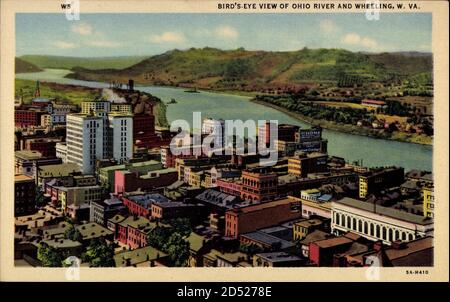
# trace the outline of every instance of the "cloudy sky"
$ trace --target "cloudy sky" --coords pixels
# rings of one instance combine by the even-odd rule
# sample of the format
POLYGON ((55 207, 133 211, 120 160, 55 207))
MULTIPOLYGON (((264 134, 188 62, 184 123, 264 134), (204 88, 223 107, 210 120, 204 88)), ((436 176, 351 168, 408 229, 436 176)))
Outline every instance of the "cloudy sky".
POLYGON ((22 14, 16 14, 16 52, 18 56, 26 54, 40 54, 74 56, 105 56, 152 55, 175 49, 186 49, 192 47, 215 47, 223 49, 232 49, 240 47, 251 50, 286 51, 300 49, 304 47, 315 48, 342 48, 354 51, 380 52, 385 51, 431 51, 431 14, 381 14, 379 21, 368 21, 363 14, 176 14, 80 14, 80 21, 68 21, 63 14, 22 14))

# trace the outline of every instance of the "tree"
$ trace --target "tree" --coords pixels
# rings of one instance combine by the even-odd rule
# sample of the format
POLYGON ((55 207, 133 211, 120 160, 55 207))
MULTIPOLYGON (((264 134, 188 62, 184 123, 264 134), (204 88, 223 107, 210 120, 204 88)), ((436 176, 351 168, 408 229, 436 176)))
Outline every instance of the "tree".
POLYGON ((190 246, 189 242, 185 240, 181 234, 174 232, 170 237, 163 249, 168 255, 171 262, 173 266, 178 267, 183 267, 187 265, 187 261, 189 257, 189 250, 190 246))
POLYGON ((183 236, 185 237, 189 236, 192 231, 191 224, 191 222, 189 218, 174 218, 176 219, 172 219, 165 221, 164 222, 170 225, 174 228, 174 231, 179 233, 183 236))
POLYGON ((75 241, 81 241, 82 239, 82 234, 78 231, 80 230, 76 229, 74 225, 72 223, 71 226, 65 231, 64 236, 67 240, 68 239, 75 241))
POLYGON ((36 206, 38 207, 42 207, 46 205, 46 199, 42 190, 38 185, 36 188, 36 206))
POLYGON ((42 264, 42 266, 47 267, 60 267, 64 265, 62 265, 63 257, 55 248, 51 247, 44 243, 42 243, 38 245, 37 258, 42 264))
POLYGON ((254 244, 241 244, 240 247, 240 251, 251 256, 258 253, 263 252, 263 249, 260 247, 254 244))
POLYGON ((172 230, 169 228, 158 225, 149 232, 147 240, 148 245, 150 245, 158 249, 163 249, 163 248, 168 241, 170 237, 172 234, 172 230))
POLYGON ((84 261, 89 263, 91 267, 115 267, 114 254, 114 249, 113 245, 108 244, 105 239, 101 238, 102 239, 92 239, 89 246, 88 246, 86 251, 82 257, 84 261))

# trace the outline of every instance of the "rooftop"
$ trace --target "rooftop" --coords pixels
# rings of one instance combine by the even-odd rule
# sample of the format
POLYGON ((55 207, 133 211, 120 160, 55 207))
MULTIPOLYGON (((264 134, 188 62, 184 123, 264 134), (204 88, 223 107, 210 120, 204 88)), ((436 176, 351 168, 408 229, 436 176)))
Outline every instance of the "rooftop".
POLYGON ((158 193, 148 193, 144 194, 128 196, 125 196, 127 199, 142 206, 147 209, 150 209, 152 203, 155 202, 162 203, 166 203, 170 201, 169 199, 162 195, 158 193))
POLYGON ((280 262, 293 261, 297 261, 301 260, 301 258, 297 256, 293 255, 283 252, 272 252, 268 253, 260 253, 255 255, 267 261, 274 262, 280 262))
POLYGON ((240 235, 253 241, 255 241, 268 245, 275 245, 280 244, 279 248, 282 249, 290 248, 295 246, 295 244, 289 241, 284 240, 280 238, 273 236, 264 232, 256 231, 257 232, 253 232, 240 235))
POLYGON ((58 249, 59 248, 72 248, 81 247, 82 245, 80 242, 71 240, 70 239, 66 239, 60 238, 62 239, 41 240, 43 241, 40 241, 46 244, 51 247, 58 249))
POLYGON ((433 220, 429 218, 419 215, 417 215, 403 211, 400 211, 396 209, 382 206, 367 202, 346 197, 344 198, 332 203, 332 206, 339 205, 339 204, 366 211, 374 213, 383 216, 389 217, 400 220, 412 223, 423 225, 432 224, 433 220))
POLYGON ((155 170, 151 171, 144 175, 140 176, 140 178, 144 179, 148 179, 157 177, 160 175, 162 175, 170 173, 177 173, 177 169, 175 168, 165 168, 167 169, 163 169, 155 170))
POLYGON ((308 234, 304 239, 299 242, 304 245, 309 245, 309 243, 318 241, 326 239, 331 235, 321 230, 314 230, 314 231, 308 234))
POLYGON ((406 243, 406 248, 402 249, 396 249, 392 247, 385 250, 387 255, 391 260, 407 256, 408 255, 415 253, 422 250, 432 248, 433 246, 433 237, 427 236, 429 237, 420 238, 406 243))
POLYGON ((303 227, 307 227, 320 225, 324 222, 322 220, 318 219, 307 219, 309 220, 304 220, 296 223, 296 225, 299 225, 303 227))
POLYGON ((190 244, 190 249, 194 251, 199 251, 203 246, 205 241, 205 237, 197 234, 193 232, 191 232, 191 233, 186 239, 190 244))
POLYGON ((241 201, 237 196, 232 195, 211 189, 208 189, 196 196, 196 199, 205 202, 218 205, 222 207, 225 207, 230 209, 233 208, 233 204, 235 204, 241 201))
POLYGON ((245 213, 262 210, 274 207, 281 205, 293 203, 294 201, 288 198, 283 198, 285 199, 281 199, 267 202, 261 203, 255 205, 251 205, 244 207, 236 209, 233 209, 233 211, 241 213, 245 213))
POLYGON ((99 224, 92 222, 87 223, 82 225, 79 225, 76 227, 78 231, 82 234, 84 240, 110 235, 114 234, 113 233, 112 231, 104 227, 99 224))
POLYGON ((116 215, 109 219, 108 221, 110 221, 114 223, 119 223, 123 221, 124 219, 125 221, 125 217, 119 214, 116 214, 116 215))
POLYGON ((19 151, 15 151, 15 157, 18 158, 26 160, 31 160, 38 159, 42 158, 42 153, 41 153, 37 151, 26 150, 23 150, 19 151))
POLYGON ((206 255, 212 258, 220 258, 230 263, 238 263, 245 260, 247 257, 247 255, 246 254, 241 252, 229 253, 223 253, 217 250, 213 249, 206 255))
POLYGON ((21 174, 16 174, 15 177, 15 182, 29 181, 33 181, 34 179, 32 177, 21 174))
POLYGON ((129 216, 121 222, 119 224, 124 227, 128 227, 128 226, 132 227, 136 229, 139 229, 145 232, 149 231, 155 227, 156 227, 156 223, 152 222, 150 222, 147 218, 140 216, 137 217, 133 216, 129 216))
POLYGON ((354 241, 346 237, 335 237, 333 238, 316 241, 315 244, 319 246, 321 248, 328 248, 342 245, 349 244, 353 242, 354 241))
POLYGON ((63 164, 49 165, 39 167, 39 177, 48 177, 63 176, 67 176, 71 173, 81 172, 80 168, 77 164, 73 163, 67 163, 63 164))
POLYGON ((129 265, 134 265, 140 263, 159 259, 159 258, 167 256, 167 254, 151 246, 147 246, 145 247, 129 251, 122 252, 114 255, 114 260, 116 264, 116 267, 121 267, 129 265))

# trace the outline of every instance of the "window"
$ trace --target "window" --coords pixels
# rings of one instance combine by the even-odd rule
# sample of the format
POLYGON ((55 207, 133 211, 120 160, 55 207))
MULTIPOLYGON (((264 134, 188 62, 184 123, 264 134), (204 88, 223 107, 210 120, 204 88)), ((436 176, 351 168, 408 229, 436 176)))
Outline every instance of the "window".
POLYGON ((338 226, 340 223, 340 214, 336 213, 335 214, 335 222, 338 226))

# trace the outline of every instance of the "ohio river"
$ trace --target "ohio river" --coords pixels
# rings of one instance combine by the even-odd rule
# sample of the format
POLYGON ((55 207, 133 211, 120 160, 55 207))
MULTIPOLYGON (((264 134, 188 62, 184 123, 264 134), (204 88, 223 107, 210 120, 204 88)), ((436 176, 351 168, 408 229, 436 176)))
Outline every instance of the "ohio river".
MULTIPOLYGON (((196 93, 188 93, 179 88, 150 86, 137 86, 135 89, 150 93, 161 99, 166 103, 173 99, 177 100, 177 104, 168 104, 167 109, 167 118, 169 122, 179 119, 184 119, 192 125, 192 112, 201 112, 202 118, 208 117, 235 120, 239 119, 245 121, 250 119, 255 121, 262 120, 276 120, 280 123, 299 125, 303 128, 309 128, 309 125, 274 109, 250 102, 248 97, 217 93, 206 92, 196 93)), ((385 140, 343 133, 325 129, 322 136, 328 140, 328 153, 332 155, 343 157, 350 162, 362 159, 365 166, 379 166, 394 165, 404 167, 406 171, 413 169, 432 171, 432 146, 385 140)), ((48 69, 43 72, 16 74, 16 78, 60 83, 84 86, 96 88, 109 88, 107 83, 83 81, 63 78, 70 71, 64 70, 48 69)))

